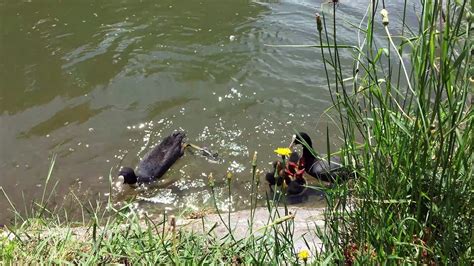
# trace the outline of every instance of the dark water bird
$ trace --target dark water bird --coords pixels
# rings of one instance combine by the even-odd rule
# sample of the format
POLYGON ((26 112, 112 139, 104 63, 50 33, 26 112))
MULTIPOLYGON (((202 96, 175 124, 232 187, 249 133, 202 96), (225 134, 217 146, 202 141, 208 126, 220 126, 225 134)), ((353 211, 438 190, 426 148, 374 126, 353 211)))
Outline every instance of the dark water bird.
MULTIPOLYGON (((283 166, 282 166, 280 161, 274 161, 272 164, 272 170, 269 172, 267 172, 265 177, 270 186, 272 186, 276 184, 281 187, 283 181, 284 175, 284 171, 283 166), (275 172, 279 173, 278 174, 276 178, 275 177, 275 172), (281 177, 283 178, 278 178, 281 177)), ((297 152, 293 152, 290 156, 288 160, 290 162, 297 163, 299 159, 299 155, 297 152)))
POLYGON ((279 160, 272 163, 273 168, 272 171, 266 173, 265 177, 272 191, 275 185, 280 186, 285 182, 287 195, 295 195, 299 194, 303 192, 305 188, 306 181, 303 176, 304 171, 298 163, 300 158, 299 154, 296 152, 292 152, 288 159, 287 164, 284 168, 279 160), (278 174, 275 176, 275 172, 278 174))
POLYGON ((308 134, 303 132, 301 132, 294 136, 289 148, 292 148, 296 145, 303 145, 303 151, 302 155, 300 159, 300 164, 305 168, 306 173, 320 180, 333 183, 337 181, 337 180, 342 181, 347 180, 350 174, 348 170, 342 166, 340 158, 336 156, 330 158, 329 162, 326 160, 317 157, 310 151, 313 150, 314 152, 312 145, 312 141, 308 134))
POLYGON ((134 185, 136 184, 154 182, 164 175, 169 168, 182 156, 187 145, 182 142, 185 137, 185 132, 174 132, 173 134, 167 137, 158 145, 145 155, 143 159, 139 163, 135 172, 131 167, 123 167, 118 174, 124 178, 124 184, 134 185))

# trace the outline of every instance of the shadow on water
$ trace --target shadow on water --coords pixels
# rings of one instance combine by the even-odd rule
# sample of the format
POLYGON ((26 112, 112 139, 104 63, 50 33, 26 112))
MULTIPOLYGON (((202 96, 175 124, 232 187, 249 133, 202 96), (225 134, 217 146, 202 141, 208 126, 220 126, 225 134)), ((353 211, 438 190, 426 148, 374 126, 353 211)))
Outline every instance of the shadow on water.
POLYGON ((161 114, 166 111, 172 109, 182 106, 192 101, 199 100, 196 98, 180 97, 182 98, 176 98, 157 102, 154 104, 149 106, 148 109, 148 113, 147 117, 148 119, 152 119, 159 116, 159 114, 161 114))
POLYGON ((105 106, 100 108, 94 109, 90 107, 90 103, 88 102, 71 107, 67 107, 53 115, 52 117, 47 120, 40 123, 31 128, 29 131, 20 133, 19 137, 24 138, 28 138, 33 135, 40 136, 46 135, 57 129, 62 127, 66 124, 73 123, 79 124, 83 123, 87 121, 101 112, 110 108, 110 106, 105 106))

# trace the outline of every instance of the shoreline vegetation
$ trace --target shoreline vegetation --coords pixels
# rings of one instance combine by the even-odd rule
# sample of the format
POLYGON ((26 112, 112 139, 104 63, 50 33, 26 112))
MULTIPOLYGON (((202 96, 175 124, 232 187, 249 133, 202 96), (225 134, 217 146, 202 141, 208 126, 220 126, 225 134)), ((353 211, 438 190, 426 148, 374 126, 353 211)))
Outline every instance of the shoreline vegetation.
MULTIPOLYGON (((176 218, 164 216, 158 221, 134 211, 130 203, 117 209, 113 206, 111 196, 105 204, 83 204, 77 200, 84 217, 82 221, 69 221, 67 212, 48 205, 48 200, 57 183, 50 184, 55 162, 53 157, 42 197, 27 214, 21 215, 2 188, 2 197, 9 201, 15 217, 12 225, 0 229, 0 261, 6 264, 19 263, 90 264, 107 263, 138 264, 311 264, 322 265, 421 264, 431 265, 446 264, 472 265, 474 261, 473 249, 474 193, 473 129, 474 123, 473 98, 474 70, 472 65, 473 45, 473 1, 444 1, 428 0, 420 2, 417 28, 409 28, 405 22, 405 12, 401 15, 402 27, 396 31, 390 25, 395 18, 382 1, 372 1, 359 25, 352 25, 359 36, 359 43, 352 45, 338 43, 337 24, 344 20, 338 14, 338 0, 325 3, 316 18, 316 45, 272 45, 284 49, 312 49, 322 54, 328 88, 334 104, 327 112, 339 127, 344 146, 337 152, 345 166, 353 170, 355 177, 349 182, 330 187, 306 187, 323 191, 327 203, 320 222, 307 229, 320 239, 317 245, 303 237, 304 247, 295 247, 295 218, 300 214, 291 212, 281 194, 267 195, 266 207, 269 214, 263 225, 254 229, 257 215, 256 192, 262 178, 254 155, 252 160, 251 187, 251 207, 248 213, 248 236, 241 238, 236 237, 231 213, 215 208, 220 228, 226 232, 218 236, 212 233, 217 228, 212 226, 203 233, 181 229, 176 223, 176 218), (353 61, 351 65, 341 64, 340 54, 350 51, 353 61), (74 227, 87 230, 87 237, 80 239, 73 236, 74 227), (384 42, 374 40, 375 29, 382 29, 384 42), (60 234, 44 233, 62 229, 60 234)), ((214 197, 214 179, 211 174, 207 185, 214 197)), ((232 175, 226 179, 229 195, 232 189, 232 175)), ((404 11, 410 8, 409 1, 404 1, 404 11)), ((326 154, 332 154, 328 144, 326 154)))

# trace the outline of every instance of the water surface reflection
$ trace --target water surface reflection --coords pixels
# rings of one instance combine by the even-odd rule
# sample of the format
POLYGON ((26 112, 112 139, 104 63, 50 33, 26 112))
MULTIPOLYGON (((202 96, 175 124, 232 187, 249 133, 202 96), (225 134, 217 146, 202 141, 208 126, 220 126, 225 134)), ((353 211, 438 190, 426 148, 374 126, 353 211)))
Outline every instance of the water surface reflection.
MULTIPOLYGON (((194 208, 210 204, 207 184, 207 173, 214 172, 221 206, 226 207, 225 176, 226 171, 235 172, 232 206, 237 209, 247 207, 250 182, 250 156, 255 151, 259 151, 259 167, 267 168, 270 161, 276 159, 272 152, 275 146, 287 145, 294 128, 310 132, 318 149, 324 150, 326 146, 324 131, 329 127, 334 148, 338 145, 337 126, 322 114, 331 104, 319 53, 309 49, 278 49, 264 44, 295 44, 315 42, 314 12, 321 12, 321 3, 312 1, 171 1, 56 1, 0 2, 1 31, 0 64, 0 142, 0 183, 16 203, 22 204, 40 195, 51 156, 59 154, 53 178, 59 179, 57 203, 72 187, 89 192, 89 199, 100 198, 108 192, 108 172, 115 172, 118 165, 135 165, 148 149, 174 130, 186 130, 189 141, 210 147, 221 155, 222 161, 215 165, 198 156, 187 154, 172 169, 166 177, 176 181, 164 189, 153 189, 140 194, 139 204, 154 210, 194 208)), ((366 1, 341 1, 338 11, 344 19, 340 23, 341 43, 358 43, 354 29, 345 20, 356 23, 365 15, 366 1)), ((348 50, 342 54, 347 61, 352 59, 348 50)), ((7 203, 1 200, 0 208, 5 210, 7 203)), ((398 15, 402 7, 393 4, 398 15)))

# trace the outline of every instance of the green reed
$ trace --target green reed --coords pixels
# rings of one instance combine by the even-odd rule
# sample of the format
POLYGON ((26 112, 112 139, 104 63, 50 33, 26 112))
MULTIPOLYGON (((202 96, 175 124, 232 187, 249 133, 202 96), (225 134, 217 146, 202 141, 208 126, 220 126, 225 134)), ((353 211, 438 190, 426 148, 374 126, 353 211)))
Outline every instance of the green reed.
POLYGON ((365 40, 352 49, 338 44, 337 28, 345 21, 338 14, 337 4, 325 4, 332 6, 332 11, 317 16, 317 28, 319 43, 317 47, 322 54, 327 84, 340 121, 344 144, 341 150, 346 166, 354 170, 354 179, 347 184, 327 191, 326 227, 320 234, 324 241, 326 251, 333 255, 333 262, 362 264, 378 262, 407 263, 433 263, 440 264, 472 262, 473 226, 473 172, 474 118, 472 106, 472 84, 473 70, 471 65, 473 48, 472 27, 472 4, 467 1, 427 1, 421 1, 417 29, 406 27, 406 10, 409 6, 405 0, 402 21, 402 29, 395 34, 391 24, 397 18, 390 16, 390 10, 383 1, 372 1, 367 10, 367 15, 360 24, 366 26, 354 28, 365 40), (352 53, 355 62, 349 65, 342 65, 340 58, 341 52, 352 53), (375 43, 376 31, 382 31, 386 42, 375 43))

